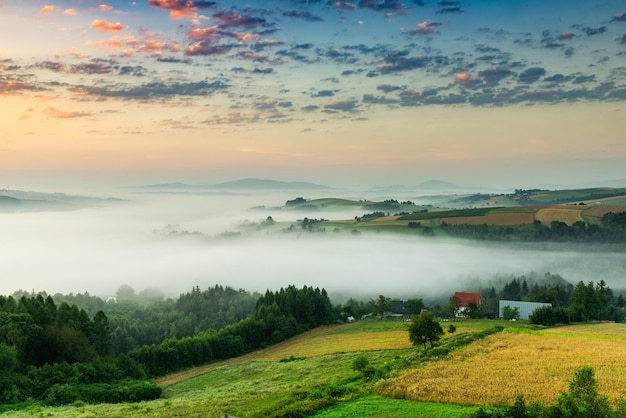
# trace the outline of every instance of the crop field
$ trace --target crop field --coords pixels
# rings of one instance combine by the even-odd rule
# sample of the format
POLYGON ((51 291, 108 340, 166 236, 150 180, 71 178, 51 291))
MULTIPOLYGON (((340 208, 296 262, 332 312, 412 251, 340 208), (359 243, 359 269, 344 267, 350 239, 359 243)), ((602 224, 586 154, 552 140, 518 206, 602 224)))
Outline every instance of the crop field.
POLYGON ((455 217, 447 218, 438 220, 439 226, 443 220, 444 221, 449 224, 470 224, 479 225, 483 224, 492 225, 509 225, 532 224, 535 219, 534 213, 528 212, 515 212, 513 213, 491 213, 483 216, 455 217))
POLYGON ((550 225, 551 222, 558 221, 571 225, 578 221, 583 221, 581 214, 585 206, 563 206, 561 207, 547 207, 538 210, 535 216, 537 220, 541 221, 545 225, 550 225))
POLYGON ((626 364, 623 360, 626 355, 626 342, 624 326, 620 324, 593 325, 565 328, 542 332, 506 332, 489 337, 451 354, 446 361, 439 361, 411 371, 393 380, 381 389, 381 393, 390 396, 429 402, 493 405, 513 404, 518 394, 522 394, 527 402, 539 401, 549 404, 555 403, 561 391, 566 390, 575 370, 584 365, 591 365, 595 371, 600 393, 608 398, 615 406, 625 395, 623 389, 626 385, 626 364))
POLYGON ((529 225, 538 220, 544 225, 549 226, 554 221, 563 222, 570 226, 576 222, 581 221, 591 223, 598 223, 602 216, 610 212, 618 213, 626 211, 626 205, 613 205, 560 205, 546 206, 484 207, 469 209, 448 210, 438 209, 397 216, 384 216, 373 218, 365 218, 359 221, 352 219, 325 221, 319 225, 329 230, 346 231, 356 230, 409 234, 421 234, 421 228, 408 228, 410 222, 419 222, 422 227, 431 227, 435 235, 447 235, 442 233, 440 227, 443 222, 453 225, 481 225, 508 226, 529 225))
POLYGON ((586 324, 563 326, 551 328, 542 331, 543 334, 555 334, 567 336, 571 335, 589 338, 621 339, 626 340, 626 324, 606 323, 601 323, 597 324, 586 324))
POLYGON ((600 218, 606 214, 611 212, 618 213, 626 211, 626 206, 618 205, 595 205, 584 210, 584 216, 592 217, 596 218, 600 218))
POLYGON ((549 202, 569 200, 570 201, 589 201, 605 199, 626 194, 626 189, 622 188, 590 188, 588 189, 582 189, 562 190, 538 192, 530 196, 533 200, 541 202, 549 202))

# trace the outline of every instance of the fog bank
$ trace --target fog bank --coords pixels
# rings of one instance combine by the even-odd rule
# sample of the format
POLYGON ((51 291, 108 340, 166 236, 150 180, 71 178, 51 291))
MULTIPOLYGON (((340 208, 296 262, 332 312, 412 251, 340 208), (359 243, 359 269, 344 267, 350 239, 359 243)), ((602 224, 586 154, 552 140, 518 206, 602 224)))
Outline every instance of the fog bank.
MULTIPOLYGON (((621 289, 626 272, 626 262, 621 251, 601 246, 594 252, 557 246, 533 245, 508 245, 385 235, 290 234, 278 233, 269 236, 239 237, 226 239, 206 238, 227 231, 235 231, 243 220, 257 222, 271 216, 280 221, 291 222, 308 214, 269 209, 283 204, 290 196, 264 194, 256 195, 161 196, 157 195, 133 196, 131 202, 111 207, 49 213, 0 213, 0 278, 0 294, 10 294, 19 289, 52 293, 87 292, 105 297, 113 295, 120 285, 129 284, 137 291, 155 287, 174 297, 196 285, 202 288, 218 284, 260 292, 293 284, 323 287, 331 293, 368 297, 379 294, 400 298, 445 296, 471 285, 477 279, 488 281, 499 275, 520 275, 532 272, 559 274, 572 282, 604 279, 613 289, 621 289), (197 231, 205 235, 199 237, 171 236, 153 232, 174 224, 178 230, 197 231), (250 211, 246 209, 258 205, 266 205, 268 209, 250 211)), ((353 212, 341 212, 346 220, 364 213, 356 207, 353 212)), ((308 215, 329 218, 325 212, 308 215)))

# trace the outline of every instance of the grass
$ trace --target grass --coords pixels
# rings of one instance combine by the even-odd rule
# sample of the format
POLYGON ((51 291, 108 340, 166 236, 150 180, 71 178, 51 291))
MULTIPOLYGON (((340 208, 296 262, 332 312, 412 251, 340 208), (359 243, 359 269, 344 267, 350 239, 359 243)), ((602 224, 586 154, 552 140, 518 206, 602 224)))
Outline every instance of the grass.
POLYGON ((427 403, 404 400, 393 399, 380 396, 365 396, 348 403, 344 403, 327 409, 312 416, 316 418, 377 418, 400 417, 443 418, 456 418, 466 414, 474 412, 477 408, 474 406, 468 406, 433 403, 427 403))

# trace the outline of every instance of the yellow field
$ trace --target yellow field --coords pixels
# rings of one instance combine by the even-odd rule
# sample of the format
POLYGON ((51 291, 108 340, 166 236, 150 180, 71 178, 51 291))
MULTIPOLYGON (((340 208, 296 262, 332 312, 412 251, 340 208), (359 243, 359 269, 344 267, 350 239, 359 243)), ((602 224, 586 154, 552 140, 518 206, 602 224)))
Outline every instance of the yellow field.
POLYGON ((626 324, 620 323, 602 323, 588 324, 563 326, 546 329, 542 333, 566 335, 566 336, 573 335, 583 335, 592 338, 621 338, 626 339, 626 324))
POLYGON ((561 391, 566 390, 575 370, 586 364, 594 368, 600 393, 608 398, 614 406, 625 396, 626 378, 626 339, 587 338, 608 331, 619 337, 626 332, 619 324, 607 324, 604 329, 593 328, 589 329, 572 327, 553 330, 542 335, 519 333, 503 333, 494 335, 453 353, 444 361, 429 364, 422 368, 413 370, 384 386, 381 391, 386 395, 422 401, 449 403, 494 405, 513 404, 518 394, 523 394, 527 402, 538 400, 548 404, 555 403, 561 391), (571 335, 578 331, 578 337, 571 335), (567 337, 558 333, 567 333, 567 337))
POLYGON ((581 214, 585 207, 583 206, 565 206, 561 207, 548 207, 540 209, 535 215, 535 218, 540 221, 545 225, 549 225, 553 221, 560 221, 570 225, 578 221, 583 221, 581 214))

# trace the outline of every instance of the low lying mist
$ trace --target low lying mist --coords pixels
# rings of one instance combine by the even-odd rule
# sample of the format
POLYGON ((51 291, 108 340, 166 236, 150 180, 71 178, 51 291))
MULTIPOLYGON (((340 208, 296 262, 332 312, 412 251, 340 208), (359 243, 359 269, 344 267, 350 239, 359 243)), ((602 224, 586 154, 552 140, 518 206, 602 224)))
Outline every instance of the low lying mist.
POLYGON ((17 290, 74 293, 88 292, 103 297, 112 296, 121 285, 128 284, 138 291, 148 288, 156 288, 171 296, 176 296, 196 285, 202 288, 218 284, 260 292, 293 284, 327 288, 331 298, 384 296, 402 298, 421 297, 425 299, 448 296, 480 282, 486 283, 498 276, 548 272, 559 275, 571 282, 604 280, 615 289, 623 288, 626 266, 623 251, 601 246, 590 253, 588 249, 550 245, 510 245, 386 235, 359 235, 324 233, 221 234, 228 231, 237 232, 246 219, 249 223, 261 222, 270 216, 277 222, 293 222, 306 216, 330 219, 350 219, 365 212, 359 206, 350 211, 308 213, 275 209, 294 195, 266 194, 209 195, 129 195, 126 202, 111 206, 63 212, 15 213, 0 213, 0 278, 0 294, 8 295, 17 290), (189 234, 170 234, 171 230, 189 232, 189 234), (260 205, 265 208, 249 210, 260 205))

